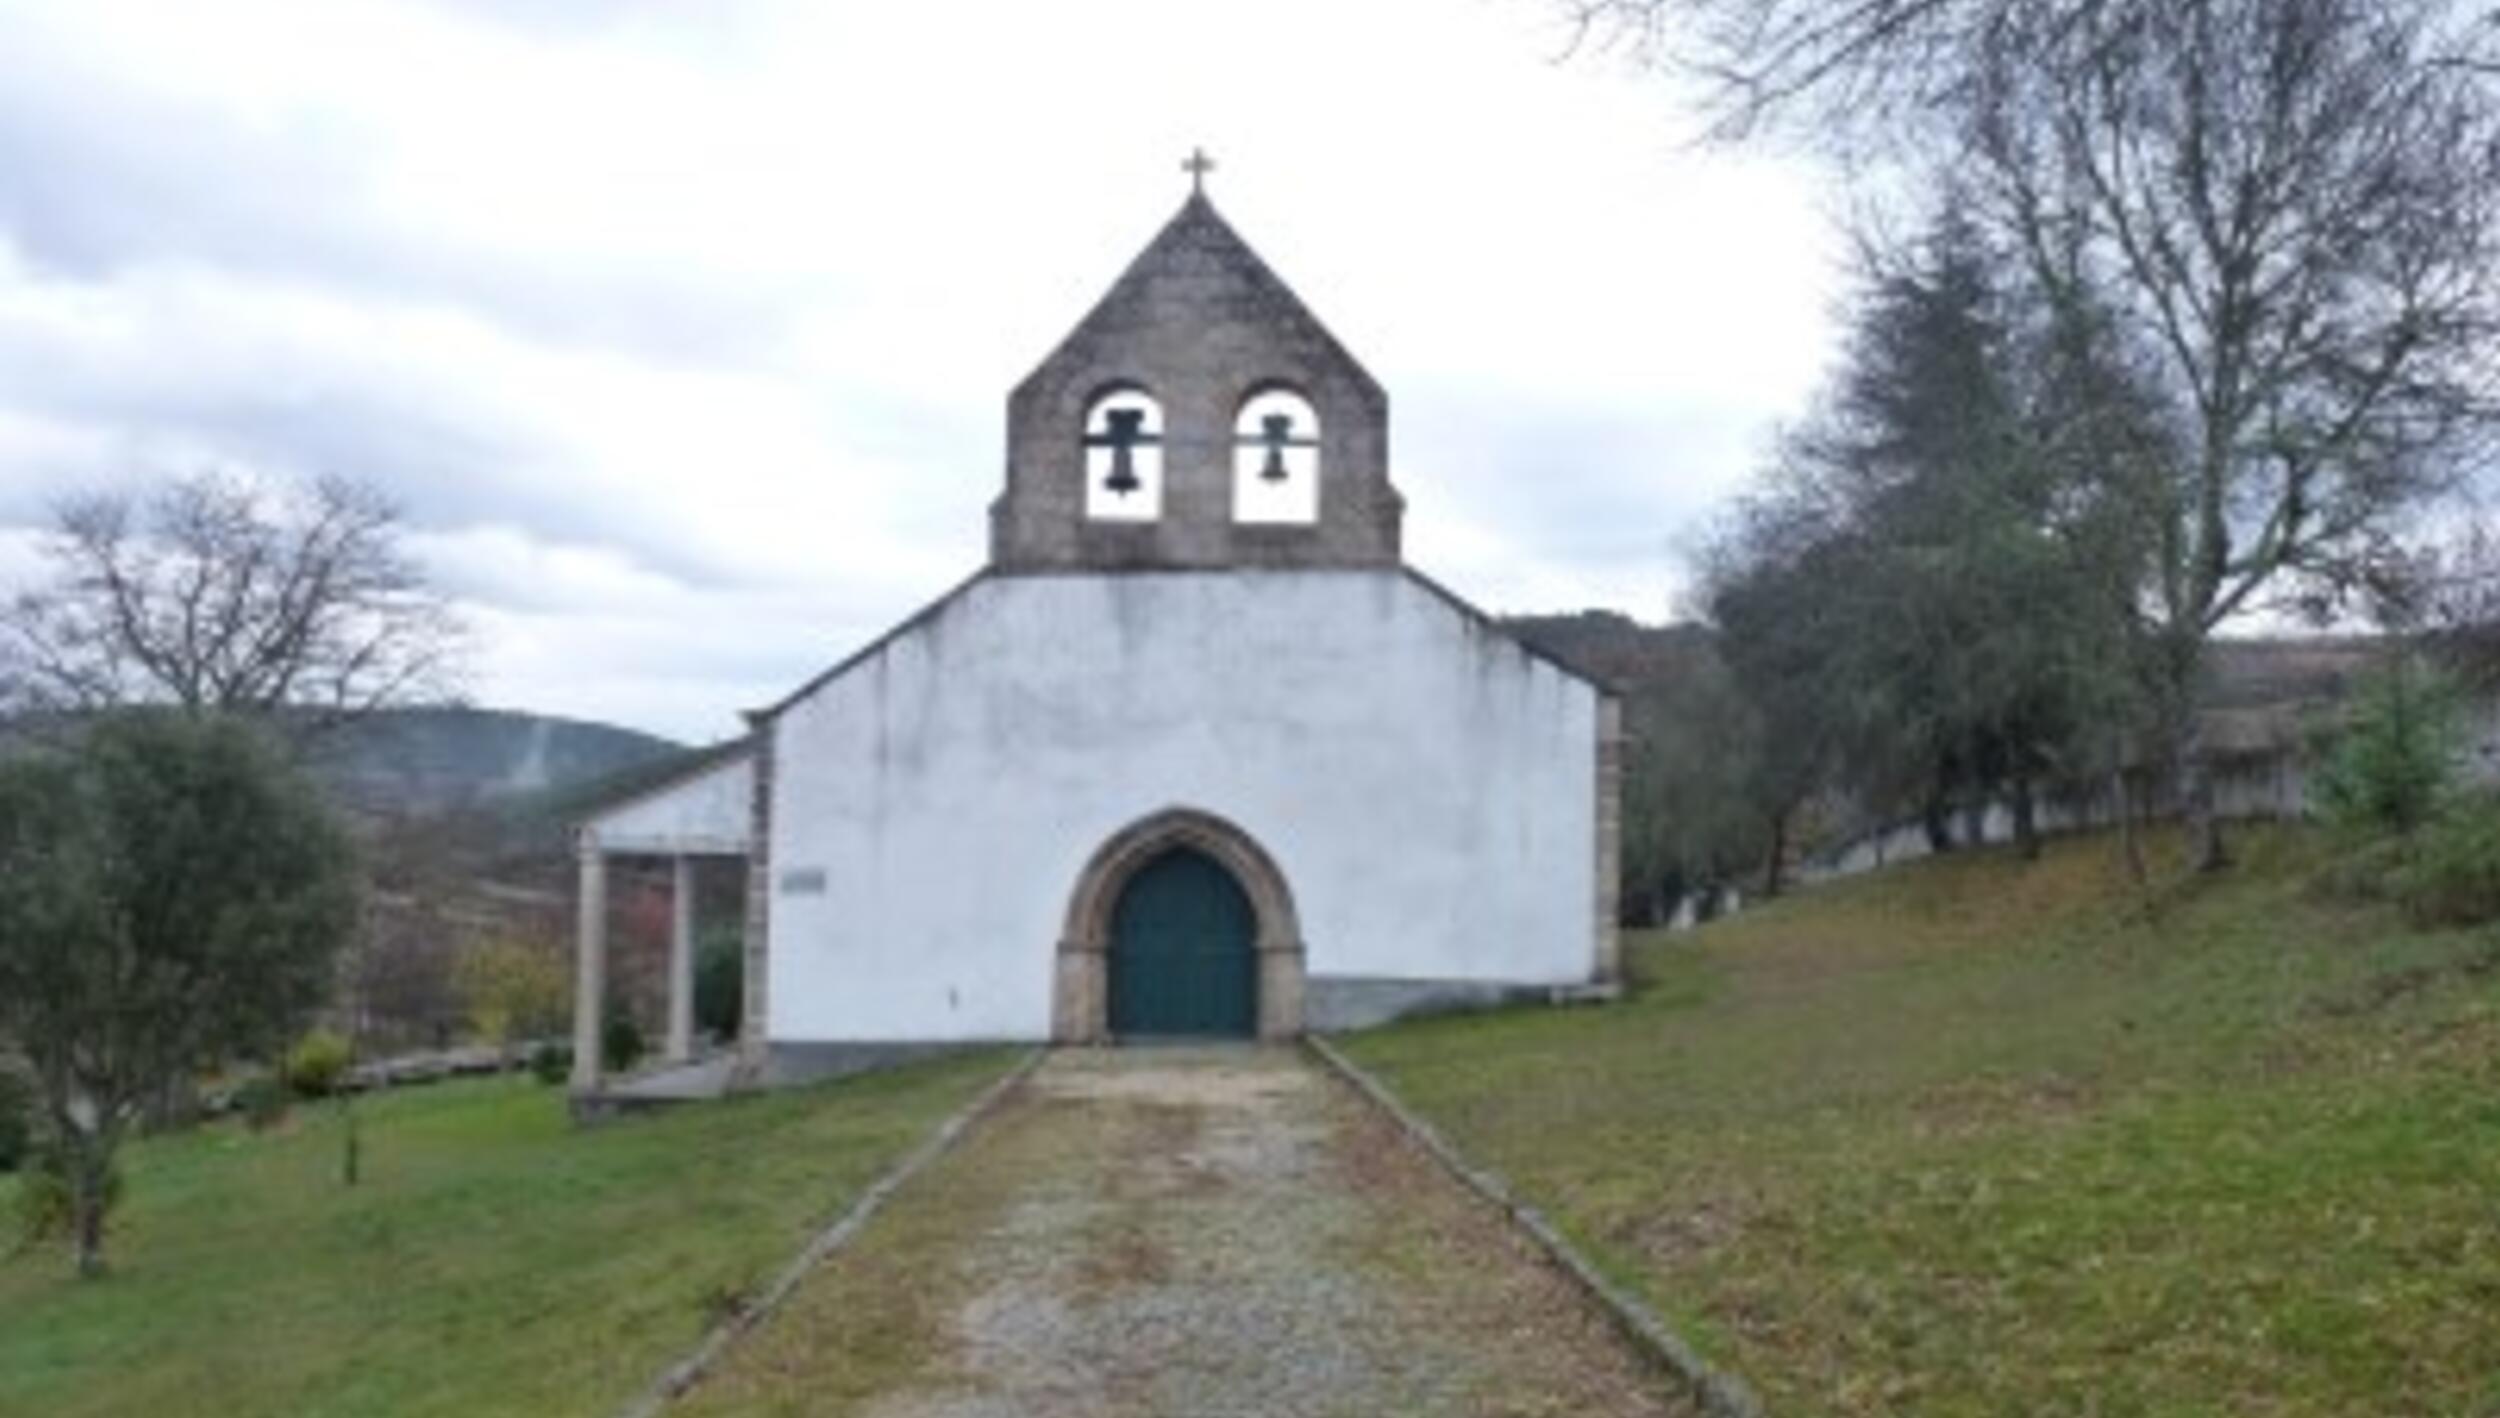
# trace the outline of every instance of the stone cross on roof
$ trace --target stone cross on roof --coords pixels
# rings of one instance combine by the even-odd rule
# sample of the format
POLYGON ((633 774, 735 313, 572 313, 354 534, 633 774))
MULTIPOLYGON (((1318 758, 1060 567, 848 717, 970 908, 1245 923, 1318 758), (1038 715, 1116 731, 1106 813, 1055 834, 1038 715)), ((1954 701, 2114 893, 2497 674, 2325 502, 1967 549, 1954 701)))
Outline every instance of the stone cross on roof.
POLYGON ((1194 148, 1191 154, 1182 165, 1183 170, 1190 175, 1194 194, 1203 192, 1204 177, 1215 168, 1217 163, 1200 148, 1194 148))

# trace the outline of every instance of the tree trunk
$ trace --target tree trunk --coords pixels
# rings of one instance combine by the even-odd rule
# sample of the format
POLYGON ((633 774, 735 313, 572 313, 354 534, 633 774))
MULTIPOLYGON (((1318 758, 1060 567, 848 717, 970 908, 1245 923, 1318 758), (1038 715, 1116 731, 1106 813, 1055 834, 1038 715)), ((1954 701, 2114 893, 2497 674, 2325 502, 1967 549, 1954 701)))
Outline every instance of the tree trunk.
POLYGON ((2217 808, 2212 759, 2205 719, 2198 708, 2207 652, 2200 635, 2174 630, 2166 637, 2161 662, 2166 682, 2161 685, 2161 718, 2172 783, 2178 792, 2181 817, 2186 828, 2192 869, 2199 874, 2221 870, 2230 864, 2217 808))
POLYGON ((2032 780, 2028 772, 2017 770, 2010 779, 2010 794, 2013 837, 2022 860, 2038 860, 2041 848, 2037 829, 2035 803, 2032 780))
POLYGON ((2177 736, 2179 777, 2193 869, 2201 874, 2219 871, 2231 865, 2217 808, 2210 750, 2206 740, 2204 722, 2185 686, 2180 686, 2177 736))
POLYGON ((70 1190, 71 1230, 77 1274, 90 1280, 104 1274, 106 1268, 103 1251, 104 1227, 110 1165, 109 1152, 98 1140, 90 1139, 83 1142, 66 1142, 65 1169, 70 1190))
POLYGON ((2147 872, 2137 823, 2132 782, 2128 770, 2123 735, 2113 729, 2109 754, 2110 771, 2110 795, 2123 855, 2131 879, 2139 889, 2147 883, 2147 872))
POLYGON ((1931 852, 1939 855, 1953 851, 1954 844, 1946 801, 1941 791, 1931 792, 1922 804, 1921 819, 1926 839, 1931 852))
POLYGON ((1771 815, 1771 837, 1765 869, 1763 895, 1766 899, 1778 896, 1783 888, 1783 873, 1789 829, 1790 810, 1783 810, 1771 815))

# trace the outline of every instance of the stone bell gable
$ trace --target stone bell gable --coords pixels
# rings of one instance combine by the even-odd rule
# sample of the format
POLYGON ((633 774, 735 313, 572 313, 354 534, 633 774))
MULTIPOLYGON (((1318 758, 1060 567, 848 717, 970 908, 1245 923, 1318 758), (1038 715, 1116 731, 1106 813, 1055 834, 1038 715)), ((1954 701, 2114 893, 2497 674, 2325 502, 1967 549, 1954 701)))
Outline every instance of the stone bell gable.
POLYGON ((1078 326, 1012 393, 1009 406, 1006 489, 992 507, 992 569, 1010 574, 1080 570, 1393 567, 1399 563, 1403 502, 1387 475, 1387 397, 1380 386, 1237 234, 1202 193, 1194 193, 1078 326))

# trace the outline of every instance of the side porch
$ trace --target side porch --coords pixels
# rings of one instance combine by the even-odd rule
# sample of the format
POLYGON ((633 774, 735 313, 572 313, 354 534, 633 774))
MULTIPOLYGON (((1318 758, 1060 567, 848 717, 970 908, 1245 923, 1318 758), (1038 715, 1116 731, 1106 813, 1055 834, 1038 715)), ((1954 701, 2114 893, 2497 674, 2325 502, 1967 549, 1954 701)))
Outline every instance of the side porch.
POLYGON ((723 870, 748 871, 752 858, 755 777, 753 753, 743 740, 706 753, 677 774, 595 809, 577 824, 576 963, 571 1089, 577 1113, 591 1114, 717 1096, 729 1091, 762 1041, 743 1037, 760 1031, 742 1001, 739 1050, 702 1055, 695 1019, 696 965, 704 876, 723 870), (604 1037, 611 992, 611 871, 629 867, 659 867, 668 881, 669 930, 664 975, 665 1021, 655 1065, 629 1075, 612 1075, 605 1065, 604 1037))

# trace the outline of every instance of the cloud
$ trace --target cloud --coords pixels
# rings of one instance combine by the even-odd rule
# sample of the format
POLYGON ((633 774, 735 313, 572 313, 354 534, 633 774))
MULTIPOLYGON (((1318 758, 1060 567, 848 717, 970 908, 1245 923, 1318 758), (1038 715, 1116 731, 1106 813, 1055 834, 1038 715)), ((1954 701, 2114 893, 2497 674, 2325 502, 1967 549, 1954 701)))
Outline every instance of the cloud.
MULTIPOLYGON (((308 12, 245 4, 233 12, 241 36, 302 62, 264 66, 275 93, 243 94, 195 82, 215 69, 200 56, 156 55, 110 21, 119 8, 104 4, 94 31, 29 24, 0 55, 0 220, 28 262, 62 276, 92 280, 170 263, 324 284, 390 299, 467 305, 546 338, 625 345, 678 359, 729 360, 770 345, 787 293, 770 273, 678 259, 683 253, 623 233, 525 220, 431 175, 465 167, 456 145, 484 137, 445 130, 387 85, 376 92, 311 83, 322 53, 302 38, 259 31, 300 27, 308 12)), ((364 68, 391 63, 401 86, 423 73, 505 70, 516 83, 533 52, 397 17, 398 40, 414 53, 365 53, 364 68)), ((392 8, 345 0, 334 14, 394 19, 392 8)), ((421 102, 452 109, 457 100, 434 88, 421 102)))
POLYGON ((722 732, 739 702, 770 697, 956 580, 982 557, 1008 388, 1072 326, 1181 197, 1180 154, 1208 145, 1218 203, 1392 391, 1394 460, 1417 562, 1493 607, 1613 602, 1655 616, 1673 599, 1676 539, 1750 472, 1771 425, 1798 406, 1824 358, 1834 265, 1809 168, 1693 149, 1672 90, 1654 77, 1553 60, 1560 39, 1543 4, 1296 0, 1225 10, 1128 0, 960 7, 471 0, 231 0, 214 8, 87 0, 0 9, 0 539, 24 534, 67 489, 205 464, 370 477, 407 507, 423 553, 490 631, 476 692, 490 702, 582 710, 676 733, 722 732))

